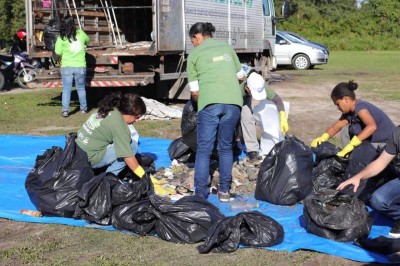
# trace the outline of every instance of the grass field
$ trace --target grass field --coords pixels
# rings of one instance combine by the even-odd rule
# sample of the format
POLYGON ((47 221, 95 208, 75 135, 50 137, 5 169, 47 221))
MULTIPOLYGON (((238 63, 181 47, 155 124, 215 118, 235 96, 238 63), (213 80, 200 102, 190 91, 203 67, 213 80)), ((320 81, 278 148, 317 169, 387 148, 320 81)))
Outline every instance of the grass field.
MULTIPOLYGON (((0 219, 0 265, 21 265, 26 264, 39 265, 233 265, 361 265, 361 264, 332 256, 308 251, 298 251, 293 253, 268 251, 261 249, 242 249, 230 254, 217 254, 199 255, 196 249, 197 244, 191 245, 174 244, 151 237, 141 237, 129 234, 84 228, 77 228, 59 225, 29 224, 0 219)), ((328 65, 317 66, 314 70, 300 71, 289 69, 278 69, 275 73, 290 77, 290 85, 296 84, 316 90, 325 86, 332 84, 353 79, 359 83, 368 99, 378 99, 393 104, 400 110, 400 97, 399 88, 400 84, 399 65, 400 52, 331 52, 328 65)), ((0 94, 0 134, 62 135, 70 132, 77 131, 88 116, 77 112, 66 119, 61 117, 61 89, 48 89, 27 91, 14 90, 0 94)), ((180 135, 180 120, 168 121, 140 121, 136 126, 141 136, 174 139, 180 135)), ((295 134, 301 134, 295 124, 299 122, 295 119, 290 121, 295 134)), ((71 107, 79 109, 76 96, 71 107)), ((322 132, 323 126, 315 125, 315 132, 322 132)), ((91 103, 94 113, 96 100, 92 100, 91 103)), ((294 102, 297 96, 291 96, 290 100, 294 102)), ((319 100, 310 95, 311 101, 319 100)), ((291 110, 294 116, 297 110, 291 110)), ((90 95, 93 89, 88 89, 90 95)), ((300 89, 299 96, 303 93, 300 89)))

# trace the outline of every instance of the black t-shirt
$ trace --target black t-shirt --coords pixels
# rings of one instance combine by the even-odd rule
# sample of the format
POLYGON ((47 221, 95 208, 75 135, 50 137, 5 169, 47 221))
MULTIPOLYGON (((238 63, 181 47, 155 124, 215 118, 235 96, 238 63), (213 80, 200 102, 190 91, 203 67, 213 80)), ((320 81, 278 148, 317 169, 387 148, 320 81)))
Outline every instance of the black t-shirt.
POLYGON ((386 152, 391 155, 395 155, 400 156, 400 127, 396 127, 389 138, 386 146, 385 149, 386 152))
POLYGON ((340 119, 344 119, 348 120, 349 124, 349 129, 350 139, 354 136, 359 134, 366 126, 365 125, 358 116, 359 112, 364 109, 367 109, 375 121, 377 128, 375 132, 366 140, 368 140, 374 143, 385 142, 388 140, 392 131, 395 127, 394 123, 391 120, 383 111, 374 105, 366 101, 359 99, 356 104, 355 111, 347 114, 342 115, 340 119))

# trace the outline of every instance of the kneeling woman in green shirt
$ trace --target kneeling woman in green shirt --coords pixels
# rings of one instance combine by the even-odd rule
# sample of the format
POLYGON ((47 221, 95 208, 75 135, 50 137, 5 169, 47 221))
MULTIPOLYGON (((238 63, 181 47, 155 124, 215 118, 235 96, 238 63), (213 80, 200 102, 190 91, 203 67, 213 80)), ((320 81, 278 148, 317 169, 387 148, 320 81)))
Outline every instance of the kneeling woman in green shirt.
POLYGON ((141 177, 145 174, 144 170, 139 164, 135 157, 138 147, 138 143, 139 135, 133 125, 142 115, 146 113, 146 107, 144 102, 139 96, 132 94, 112 94, 106 96, 99 104, 99 108, 97 113, 91 115, 78 132, 76 143, 81 148, 87 153, 89 161, 93 168, 99 168, 108 166, 106 171, 118 175, 127 165, 137 176, 141 177))

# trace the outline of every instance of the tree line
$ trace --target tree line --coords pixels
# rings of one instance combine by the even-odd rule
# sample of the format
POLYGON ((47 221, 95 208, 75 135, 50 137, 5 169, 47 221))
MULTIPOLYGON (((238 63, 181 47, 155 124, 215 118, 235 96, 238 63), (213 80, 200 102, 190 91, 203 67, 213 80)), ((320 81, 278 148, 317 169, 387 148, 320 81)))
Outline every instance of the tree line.
MULTIPOLYGON (((291 0, 291 16, 286 20, 281 22, 277 25, 277 29, 292 31, 300 34, 314 41, 320 42, 328 46, 330 50, 400 50, 400 0, 368 0, 363 2, 359 8, 356 7, 355 0, 291 0)), ((276 6, 277 10, 281 7, 276 6)), ((274 3, 278 5, 281 3, 274 3)))
MULTIPOLYGON (((320 42, 326 45, 332 50, 400 50, 400 0, 370 0, 364 1, 360 8, 356 8, 355 0, 290 0, 291 4, 291 16, 286 20, 281 22, 277 25, 277 29, 292 31, 300 34, 314 41, 320 42)), ((25 28, 25 0, 0 0, 0 40, 5 40, 10 44, 16 31, 21 28, 25 28)), ((277 13, 279 13, 281 1, 275 0, 277 13)))

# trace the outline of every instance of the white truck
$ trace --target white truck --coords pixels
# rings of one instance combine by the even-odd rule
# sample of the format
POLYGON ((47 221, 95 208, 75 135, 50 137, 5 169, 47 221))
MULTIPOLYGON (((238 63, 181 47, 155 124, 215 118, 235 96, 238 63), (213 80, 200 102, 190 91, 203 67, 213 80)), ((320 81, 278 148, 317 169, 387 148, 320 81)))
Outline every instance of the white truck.
MULTIPOLYGON (((33 77, 28 77, 28 87, 62 87, 60 72, 52 59, 52 53, 46 43, 46 27, 57 25, 56 21, 67 13, 74 16, 76 24, 90 36, 90 42, 87 48, 87 87, 128 87, 152 92, 153 98, 174 99, 187 99, 190 94, 187 88, 186 73, 186 57, 193 47, 187 32, 195 22, 210 22, 216 27, 215 38, 227 41, 236 51, 242 63, 250 64, 263 73, 264 77, 268 78, 269 72, 276 67, 274 56, 276 22, 280 19, 275 17, 274 0, 103 0, 30 0, 26 2, 27 47, 30 57, 40 59, 42 69, 33 77)), ((289 0, 284 0, 282 8, 285 18, 288 13, 289 0)))

